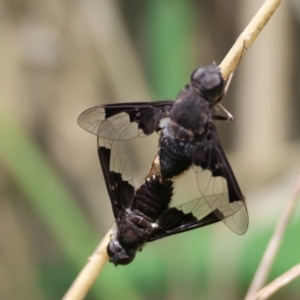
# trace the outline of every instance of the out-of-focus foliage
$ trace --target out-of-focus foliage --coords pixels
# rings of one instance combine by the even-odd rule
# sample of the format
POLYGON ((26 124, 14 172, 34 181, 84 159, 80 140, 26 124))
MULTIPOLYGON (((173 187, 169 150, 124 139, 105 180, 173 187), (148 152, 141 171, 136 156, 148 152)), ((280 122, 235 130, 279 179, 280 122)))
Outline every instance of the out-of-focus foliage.
MULTIPOLYGON (((67 1, 4 0, 0 4, 0 189, 1 196, 0 223, 0 299, 60 299, 113 221, 113 217, 96 152, 96 138, 81 129, 76 122, 78 115, 85 109, 97 104, 174 98, 189 80, 190 73, 200 65, 208 65, 213 61, 220 62, 263 1, 168 1, 164 0, 142 1, 82 0, 73 2, 67 1)), ((86 299, 241 299, 248 287, 278 218, 289 195, 299 167, 299 93, 299 22, 298 5, 295 0, 292 8, 288 2, 283 3, 243 60, 235 75, 230 90, 223 103, 235 116, 235 123, 219 125, 222 141, 226 148, 230 162, 247 200, 250 218, 250 228, 244 236, 236 236, 222 223, 148 244, 131 265, 116 268, 108 264, 86 299)), ((300 225, 298 208, 293 219, 271 273, 270 280, 300 261, 298 236, 300 225)), ((141 181, 157 149, 157 135, 146 139, 130 141, 126 144, 137 185, 141 181)), ((174 202, 183 202, 197 197, 198 192, 192 171, 177 182, 174 202)), ((276 295, 271 299, 299 299, 299 280, 276 295)))

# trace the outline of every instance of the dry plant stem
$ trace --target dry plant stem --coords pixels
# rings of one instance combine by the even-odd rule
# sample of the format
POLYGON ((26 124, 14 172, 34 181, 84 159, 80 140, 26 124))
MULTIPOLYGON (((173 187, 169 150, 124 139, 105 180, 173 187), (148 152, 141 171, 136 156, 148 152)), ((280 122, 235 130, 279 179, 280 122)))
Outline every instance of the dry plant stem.
POLYGON ((295 279, 300 276, 300 264, 298 264, 277 278, 262 289, 250 300, 262 300, 267 299, 277 291, 281 288, 288 284, 295 279))
POLYGON ((221 72, 224 79, 227 79, 231 73, 233 73, 239 63, 241 58, 252 44, 256 38, 259 33, 263 28, 269 20, 280 4, 283 0, 266 0, 259 10, 253 18, 248 25, 240 35, 231 49, 223 60, 220 65, 221 72))
POLYGON ((106 248, 110 240, 111 235, 115 229, 114 225, 107 233, 100 243, 95 251, 91 257, 89 257, 88 261, 77 277, 68 291, 63 298, 63 300, 78 300, 83 299, 89 290, 103 268, 105 264, 108 260, 108 256, 106 250, 106 248))
POLYGON ((259 266, 246 296, 245 300, 257 299, 252 297, 255 295, 264 284, 266 281, 270 270, 281 243, 290 219, 292 214, 295 209, 300 192, 300 175, 299 175, 296 182, 289 200, 288 201, 285 209, 280 219, 277 224, 273 235, 269 243, 259 266))

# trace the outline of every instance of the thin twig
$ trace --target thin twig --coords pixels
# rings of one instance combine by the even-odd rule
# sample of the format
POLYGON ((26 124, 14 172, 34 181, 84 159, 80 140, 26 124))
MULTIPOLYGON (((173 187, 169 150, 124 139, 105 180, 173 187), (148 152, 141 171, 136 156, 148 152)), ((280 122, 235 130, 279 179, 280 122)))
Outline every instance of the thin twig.
POLYGON ((108 256, 106 250, 106 248, 110 240, 111 235, 115 229, 114 225, 107 233, 100 243, 95 251, 77 277, 63 298, 63 300, 79 300, 84 298, 87 292, 88 292, 92 285, 99 275, 105 264, 108 260, 108 256))
MULTIPOLYGON (((236 68, 241 58, 253 42, 259 33, 265 25, 281 2, 283 0, 266 0, 264 4, 240 36, 220 65, 223 78, 226 79, 236 68)), ((107 254, 103 252, 98 252, 98 249, 106 249, 106 247, 109 242, 110 230, 100 244, 102 248, 99 246, 90 260, 76 279, 68 292, 62 300, 73 300, 82 299, 97 277, 102 269, 104 264, 107 260, 107 254), (93 262, 91 266, 91 261, 93 262)))
POLYGON ((267 299, 281 288, 285 286, 300 276, 300 264, 297 264, 297 265, 281 275, 258 292, 251 300, 262 300, 267 299))
POLYGON ((281 243, 290 219, 295 209, 300 192, 300 175, 299 175, 295 184, 290 198, 287 203, 284 211, 275 228, 274 233, 269 243, 259 266, 246 296, 245 300, 257 299, 253 297, 265 283, 272 265, 281 243))
POLYGON ((233 73, 240 61, 242 57, 253 43, 257 36, 269 20, 280 4, 283 0, 266 0, 256 14, 252 19, 248 25, 240 35, 231 49, 223 60, 220 65, 221 72, 224 79, 227 79, 231 73, 233 73))

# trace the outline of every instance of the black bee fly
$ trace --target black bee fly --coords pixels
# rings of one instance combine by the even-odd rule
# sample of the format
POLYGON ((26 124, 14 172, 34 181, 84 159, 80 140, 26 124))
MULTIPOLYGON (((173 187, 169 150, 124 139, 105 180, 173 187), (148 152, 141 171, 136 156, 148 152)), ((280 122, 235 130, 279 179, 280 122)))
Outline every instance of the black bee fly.
MULTIPOLYGON (((161 175, 152 175, 146 178, 144 182, 136 189, 134 189, 128 158, 122 141, 110 140, 98 137, 98 154, 108 192, 110 198, 117 227, 116 231, 107 247, 107 252, 111 261, 116 265, 125 265, 130 263, 134 258, 137 251, 142 249, 143 245, 147 242, 156 240, 171 235, 194 229, 215 223, 223 219, 222 213, 217 209, 212 213, 204 198, 196 199, 180 206, 173 207, 169 207, 170 202, 173 194, 173 179, 163 179, 161 175)), ((113 131, 113 126, 110 126, 108 130, 113 131)))
POLYGON ((170 179, 182 173, 192 167, 196 174, 197 183, 201 196, 206 200, 212 212, 218 209, 222 214, 222 220, 230 229, 239 234, 245 233, 248 226, 248 215, 245 200, 221 145, 215 125, 215 120, 232 120, 230 116, 219 115, 216 108, 223 96, 226 86, 217 65, 212 65, 196 69, 191 76, 191 81, 175 100, 152 102, 140 102, 100 105, 86 110, 78 117, 78 124, 87 131, 105 139, 118 141, 130 139, 140 136, 146 136, 151 134, 155 131, 160 134, 158 155, 160 168, 159 173, 163 180, 170 179))

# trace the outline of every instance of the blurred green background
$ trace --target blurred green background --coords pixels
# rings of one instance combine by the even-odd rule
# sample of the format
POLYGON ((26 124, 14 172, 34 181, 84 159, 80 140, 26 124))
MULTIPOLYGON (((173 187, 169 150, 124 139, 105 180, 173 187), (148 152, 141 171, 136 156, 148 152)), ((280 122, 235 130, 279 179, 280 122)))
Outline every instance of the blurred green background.
MULTIPOLYGON (((174 98, 189 80, 190 73, 197 67, 215 62, 220 63, 236 39, 263 2, 256 0, 167 1, 65 0, 1 0, 0 5, 0 239, 0 299, 60 299, 64 294, 114 220, 96 152, 96 137, 82 130, 77 124, 77 118, 82 111, 98 104, 119 102, 160 100, 174 98)), ((220 124, 219 130, 222 142, 242 190, 246 196, 250 220, 249 231, 243 236, 234 235, 223 223, 149 243, 129 266, 115 268, 111 263, 107 265, 86 299, 242 299, 245 294, 277 221, 289 196, 299 170, 300 130, 300 71, 300 2, 295 0, 284 2, 243 59, 234 76, 230 90, 222 103, 235 117, 235 122, 220 124)), ((269 279, 273 279, 300 261, 299 223, 299 207, 291 222, 269 279)), ((130 141, 126 144, 137 186, 139 184, 157 150, 157 135, 130 141)), ((174 201, 180 203, 197 197, 198 193, 193 171, 178 181, 174 201)), ((275 294, 272 299, 300 299, 300 279, 275 294)))

